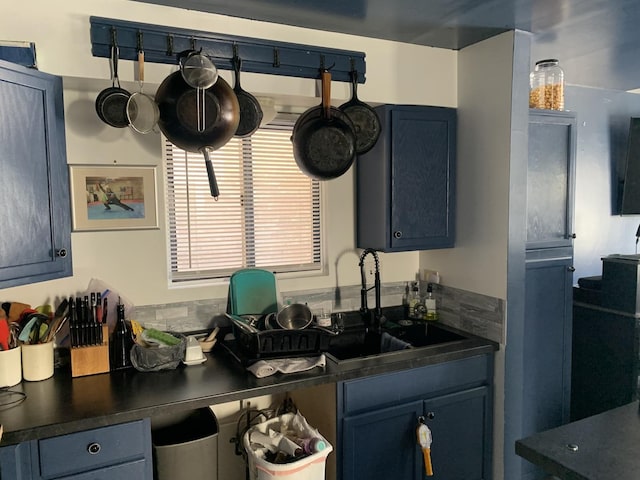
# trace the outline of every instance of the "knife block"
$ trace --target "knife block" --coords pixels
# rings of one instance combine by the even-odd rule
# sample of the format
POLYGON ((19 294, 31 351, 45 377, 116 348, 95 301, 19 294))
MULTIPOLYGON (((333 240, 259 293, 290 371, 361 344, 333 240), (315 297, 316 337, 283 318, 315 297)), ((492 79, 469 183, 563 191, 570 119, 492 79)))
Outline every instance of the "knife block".
POLYGON ((109 330, 107 324, 102 324, 103 343, 99 345, 75 347, 71 347, 70 351, 71 357, 71 369, 72 377, 77 377, 102 373, 106 373, 110 371, 109 353, 109 330))

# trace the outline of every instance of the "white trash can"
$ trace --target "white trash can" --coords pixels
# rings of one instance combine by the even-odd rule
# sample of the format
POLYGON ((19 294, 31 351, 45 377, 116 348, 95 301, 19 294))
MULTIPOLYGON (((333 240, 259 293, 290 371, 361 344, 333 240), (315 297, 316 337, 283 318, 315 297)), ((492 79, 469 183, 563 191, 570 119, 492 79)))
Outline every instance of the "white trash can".
POLYGON ((317 430, 310 427, 302 415, 298 414, 288 413, 256 425, 248 430, 243 437, 243 443, 247 456, 250 476, 250 480, 324 480, 326 459, 333 449, 329 443, 317 430), (297 427, 302 426, 302 428, 294 428, 302 435, 312 436, 321 439, 326 447, 322 450, 302 457, 289 463, 277 464, 268 461, 259 453, 263 450, 250 442, 252 432, 257 431, 267 435, 270 428, 280 431, 280 425, 286 425, 289 429, 293 425, 297 427))

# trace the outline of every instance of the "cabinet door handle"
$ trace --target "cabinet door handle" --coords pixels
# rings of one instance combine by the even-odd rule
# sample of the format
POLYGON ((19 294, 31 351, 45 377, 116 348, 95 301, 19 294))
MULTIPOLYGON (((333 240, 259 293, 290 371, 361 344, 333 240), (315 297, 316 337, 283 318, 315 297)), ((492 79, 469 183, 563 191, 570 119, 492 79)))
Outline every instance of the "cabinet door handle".
POLYGON ((402 232, 400 231, 394 231, 393 236, 395 237, 393 238, 400 239, 402 236, 402 232))
POLYGON ((92 455, 95 455, 99 453, 101 449, 101 445, 99 443, 95 442, 88 444, 87 449, 88 453, 92 455))
POLYGON ((567 237, 569 239, 574 239, 578 236, 574 233, 570 234, 568 234, 567 237))
POLYGON ((575 272, 575 270, 576 270, 574 266, 570 266, 566 269, 570 272, 575 272))
POLYGON ((67 249, 63 248, 55 250, 55 253, 57 257, 64 258, 67 256, 67 249))
POLYGON ((432 420, 435 418, 435 412, 431 411, 427 413, 426 416, 427 419, 432 420))

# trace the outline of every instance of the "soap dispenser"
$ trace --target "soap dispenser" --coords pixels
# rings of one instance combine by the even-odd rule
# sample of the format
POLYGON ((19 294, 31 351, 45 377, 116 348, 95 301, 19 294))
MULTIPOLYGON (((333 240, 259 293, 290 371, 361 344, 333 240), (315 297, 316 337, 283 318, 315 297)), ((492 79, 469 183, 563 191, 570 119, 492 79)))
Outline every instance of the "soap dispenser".
POLYGON ((426 315, 426 320, 433 321, 438 320, 439 317, 437 309, 436 300, 433 296, 433 287, 430 282, 427 287, 427 295, 425 299, 426 315))

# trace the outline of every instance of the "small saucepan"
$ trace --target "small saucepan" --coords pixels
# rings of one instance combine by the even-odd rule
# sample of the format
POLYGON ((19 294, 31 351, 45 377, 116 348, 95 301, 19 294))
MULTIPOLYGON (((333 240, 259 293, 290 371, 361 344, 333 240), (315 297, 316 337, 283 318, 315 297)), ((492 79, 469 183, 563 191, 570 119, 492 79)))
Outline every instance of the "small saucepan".
POLYGON ((299 330, 305 328, 311 324, 313 317, 311 312, 307 305, 296 303, 294 304, 287 305, 279 311, 276 317, 276 322, 281 328, 289 330, 299 330))
POLYGON ((115 128, 124 128, 129 126, 129 120, 127 114, 127 104, 131 94, 126 90, 121 88, 118 76, 118 65, 119 49, 114 43, 111 48, 111 57, 110 57, 112 76, 112 86, 101 91, 95 101, 95 107, 97 114, 102 121, 115 128))

